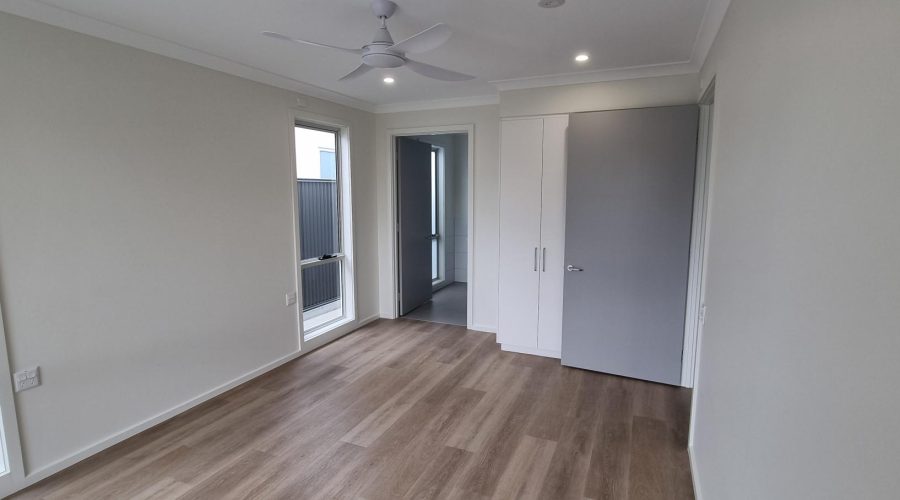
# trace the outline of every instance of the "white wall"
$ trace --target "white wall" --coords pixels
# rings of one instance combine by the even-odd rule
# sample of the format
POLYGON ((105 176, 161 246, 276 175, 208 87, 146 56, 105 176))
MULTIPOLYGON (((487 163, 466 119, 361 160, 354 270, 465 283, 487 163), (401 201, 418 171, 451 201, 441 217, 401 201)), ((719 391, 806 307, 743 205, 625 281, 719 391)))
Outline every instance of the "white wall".
MULTIPOLYGON (((43 386, 16 395, 28 473, 47 471, 77 452, 298 350, 297 309, 284 307, 284 294, 295 289, 291 195, 295 179, 290 154, 293 93, 12 16, 0 13, 0 152, 0 291, 12 369, 41 365, 43 386)), ((376 211, 373 139, 374 115, 311 99, 307 111, 348 121, 351 128, 359 318, 377 315, 376 211)))
POLYGON ((824 1, 734 0, 701 75, 704 83, 716 77, 716 104, 713 133, 711 223, 709 236, 707 297, 708 313, 702 340, 693 453, 703 498, 710 500, 747 499, 895 499, 900 489, 900 362, 900 91, 900 2, 893 0, 824 1))
POLYGON ((455 164, 453 171, 453 207, 452 216, 453 220, 452 227, 454 232, 453 237, 454 246, 450 249, 454 255, 453 259, 453 270, 452 279, 456 282, 467 282, 468 256, 468 174, 467 157, 468 141, 466 135, 454 135, 453 145, 455 164))
POLYGON ((474 162, 469 167, 469 175, 474 175, 474 255, 470 256, 468 265, 473 266, 474 282, 469 284, 473 294, 473 326, 478 329, 495 332, 497 323, 497 281, 498 237, 498 178, 499 168, 498 151, 499 121, 498 107, 493 105, 461 108, 380 114, 376 115, 376 159, 378 167, 378 208, 380 312, 383 317, 390 317, 393 312, 392 290, 394 277, 390 239, 392 235, 391 208, 391 167, 388 160, 391 129, 474 124, 474 162))
POLYGON ((504 91, 500 93, 500 115, 504 117, 540 115, 673 105, 697 103, 698 76, 694 74, 676 76, 658 77, 528 89, 504 91))

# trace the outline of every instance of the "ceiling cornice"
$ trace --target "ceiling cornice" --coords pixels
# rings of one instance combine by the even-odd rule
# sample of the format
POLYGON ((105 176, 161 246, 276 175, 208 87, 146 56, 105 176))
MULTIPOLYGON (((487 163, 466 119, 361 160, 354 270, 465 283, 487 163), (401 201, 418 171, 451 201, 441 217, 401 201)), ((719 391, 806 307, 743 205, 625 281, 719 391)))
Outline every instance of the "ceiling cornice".
MULTIPOLYGON (((0 6, 1 11, 136 48, 244 78, 368 112, 387 113, 497 104, 500 95, 479 96, 383 104, 379 105, 196 49, 35 0, 3 0, 0 6)), ((720 27, 731 0, 709 0, 688 61, 518 78, 492 81, 499 91, 633 79, 698 73, 703 65, 720 27)))
POLYGON ((699 73, 706 59, 730 4, 731 0, 708 0, 692 49, 691 56, 687 61, 587 71, 499 80, 492 81, 500 91, 567 85, 593 83, 651 77, 669 76, 699 73))
POLYGON ((376 105, 374 109, 374 113, 390 113, 453 108, 492 105, 499 104, 499 95, 494 94, 482 96, 451 98, 421 101, 403 102, 399 103, 376 105))
POLYGON ((709 0, 696 38, 692 49, 691 62, 696 66, 698 73, 702 68, 720 28, 731 1, 732 0, 709 0))
POLYGON ((0 5, 0 10, 15 15, 150 52, 276 87, 361 110, 372 112, 375 108, 372 103, 326 89, 245 64, 123 27, 41 2, 37 0, 4 0, 0 5))
POLYGON ((642 78, 678 75, 697 73, 699 69, 690 61, 619 68, 528 77, 491 81, 501 91, 593 83, 642 78))

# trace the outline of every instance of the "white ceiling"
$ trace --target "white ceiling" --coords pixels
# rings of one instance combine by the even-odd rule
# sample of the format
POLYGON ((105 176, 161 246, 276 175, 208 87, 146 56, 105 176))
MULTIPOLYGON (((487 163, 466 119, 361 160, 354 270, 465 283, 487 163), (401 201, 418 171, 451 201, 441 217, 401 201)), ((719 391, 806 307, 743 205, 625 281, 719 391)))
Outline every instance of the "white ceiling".
POLYGON ((721 0, 571 0, 557 9, 538 8, 536 0, 398 0, 399 8, 387 25, 397 41, 439 22, 446 23, 455 31, 449 42, 434 51, 418 55, 417 60, 478 76, 470 82, 440 82, 417 75, 405 68, 373 71, 354 81, 338 82, 338 78, 353 69, 359 62, 355 55, 287 43, 261 36, 260 31, 269 30, 340 46, 359 47, 370 41, 378 24, 369 7, 369 0, 273 0, 262 2, 242 0, 21 0, 0 4, 3 10, 235 74, 368 109, 384 110, 401 103, 437 100, 455 101, 475 97, 496 95, 497 89, 616 79, 625 77, 692 72, 698 70, 728 4, 721 0), (580 51, 589 52, 591 60, 582 66, 573 62, 573 56, 580 51), (380 78, 389 72, 398 81, 392 86, 383 85, 380 78))

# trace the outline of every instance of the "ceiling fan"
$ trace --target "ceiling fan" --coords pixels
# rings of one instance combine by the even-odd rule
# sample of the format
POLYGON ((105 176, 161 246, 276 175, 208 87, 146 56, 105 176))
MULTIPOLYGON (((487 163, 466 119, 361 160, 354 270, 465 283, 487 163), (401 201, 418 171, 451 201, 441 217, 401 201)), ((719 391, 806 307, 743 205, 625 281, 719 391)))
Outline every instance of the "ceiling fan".
POLYGON ((273 38, 360 55, 362 62, 357 68, 339 79, 340 81, 352 79, 364 74, 374 68, 394 68, 404 66, 421 75, 431 78, 446 81, 463 81, 473 79, 472 76, 409 59, 406 54, 414 54, 433 50, 447 41, 451 35, 451 29, 445 24, 439 23, 398 43, 394 42, 386 26, 386 20, 392 16, 398 6, 392 0, 372 0, 371 4, 373 12, 381 21, 381 25, 378 29, 372 42, 359 49, 346 48, 300 39, 265 30, 262 34, 273 38))

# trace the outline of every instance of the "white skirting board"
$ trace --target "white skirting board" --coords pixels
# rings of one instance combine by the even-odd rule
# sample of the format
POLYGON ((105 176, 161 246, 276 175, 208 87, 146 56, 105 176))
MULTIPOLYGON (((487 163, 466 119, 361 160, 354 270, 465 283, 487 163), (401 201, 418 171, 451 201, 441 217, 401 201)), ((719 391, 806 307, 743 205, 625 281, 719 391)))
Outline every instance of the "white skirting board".
MULTIPOLYGON (((21 486, 22 489, 65 469, 89 457, 178 415, 227 391, 308 353, 298 351, 275 360, 187 401, 136 424, 84 448, 77 452, 28 474, 21 486)), ((360 328, 377 319, 378 315, 372 316, 359 320, 354 330, 360 328)))
POLYGON ((512 352, 534 355, 546 357, 557 358, 557 359, 561 358, 561 353, 558 351, 553 351, 536 348, 526 347, 507 344, 500 344, 501 350, 512 352))
POLYGON ((469 329, 475 331, 497 334, 497 328, 492 326, 482 325, 473 324, 469 329))

